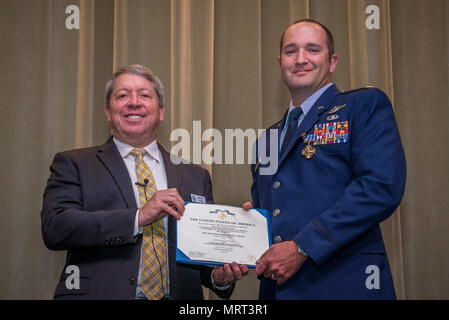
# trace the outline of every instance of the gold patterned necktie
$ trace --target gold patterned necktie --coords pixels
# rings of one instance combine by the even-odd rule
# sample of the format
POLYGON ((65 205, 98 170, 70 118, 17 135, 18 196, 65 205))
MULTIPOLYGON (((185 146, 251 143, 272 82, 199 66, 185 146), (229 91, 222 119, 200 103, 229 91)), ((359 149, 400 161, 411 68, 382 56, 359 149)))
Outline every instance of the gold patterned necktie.
MULTIPOLYGON (((141 275, 140 286, 147 298, 151 300, 158 300, 163 298, 168 289, 167 272, 167 251, 164 221, 161 219, 151 224, 144 226, 143 230, 141 275)), ((149 167, 143 158, 146 151, 142 149, 134 149, 129 153, 135 157, 135 162, 140 203, 140 207, 144 206, 145 204, 157 190, 155 181, 152 173, 149 167)))

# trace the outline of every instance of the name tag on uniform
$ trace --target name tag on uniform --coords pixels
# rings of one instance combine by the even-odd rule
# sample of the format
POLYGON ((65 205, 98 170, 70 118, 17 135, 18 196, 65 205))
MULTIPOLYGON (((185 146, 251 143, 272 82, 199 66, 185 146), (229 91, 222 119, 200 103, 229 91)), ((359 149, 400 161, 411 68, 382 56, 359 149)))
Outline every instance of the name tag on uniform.
POLYGON ((191 202, 198 203, 206 204, 206 200, 204 196, 199 195, 191 194, 191 202))

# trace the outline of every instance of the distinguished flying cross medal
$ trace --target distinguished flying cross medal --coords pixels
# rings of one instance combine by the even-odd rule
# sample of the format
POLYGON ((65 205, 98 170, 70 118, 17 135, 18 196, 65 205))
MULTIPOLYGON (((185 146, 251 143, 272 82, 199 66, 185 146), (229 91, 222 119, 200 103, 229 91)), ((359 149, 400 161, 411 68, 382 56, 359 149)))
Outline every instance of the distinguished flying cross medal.
POLYGON ((306 143, 306 145, 301 152, 301 153, 305 158, 309 160, 310 159, 315 155, 316 151, 315 147, 310 144, 310 141, 306 141, 306 137, 305 132, 302 136, 304 143, 306 143))
POLYGON ((304 148, 301 153, 306 159, 311 159, 314 155, 316 153, 316 149, 308 142, 306 146, 304 148))

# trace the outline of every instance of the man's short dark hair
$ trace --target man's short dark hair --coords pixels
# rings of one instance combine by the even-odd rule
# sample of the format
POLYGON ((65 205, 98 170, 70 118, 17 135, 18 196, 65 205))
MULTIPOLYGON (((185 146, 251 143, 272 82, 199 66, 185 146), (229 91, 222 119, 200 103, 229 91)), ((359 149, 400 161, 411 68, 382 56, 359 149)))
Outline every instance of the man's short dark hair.
POLYGON ((280 40, 280 55, 282 52, 284 36, 287 30, 293 25, 305 22, 308 23, 315 24, 319 26, 325 31, 326 37, 326 41, 329 53, 329 60, 331 57, 333 53, 334 55, 334 41, 332 33, 330 31, 326 26, 319 22, 315 20, 311 19, 301 19, 295 21, 288 26, 283 33, 280 40))

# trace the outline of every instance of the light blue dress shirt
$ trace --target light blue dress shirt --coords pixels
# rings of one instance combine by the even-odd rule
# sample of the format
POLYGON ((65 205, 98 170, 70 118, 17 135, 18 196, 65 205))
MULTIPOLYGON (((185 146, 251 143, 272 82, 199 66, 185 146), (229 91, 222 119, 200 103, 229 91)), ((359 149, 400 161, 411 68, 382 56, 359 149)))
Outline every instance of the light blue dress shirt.
MULTIPOLYGON (((333 83, 329 83, 316 91, 305 100, 299 107, 301 107, 303 113, 300 116, 298 120, 298 127, 307 114, 311 108, 319 98, 333 83)), ((292 100, 290 103, 289 109, 285 123, 285 124, 281 131, 280 136, 279 151, 280 153, 281 148, 288 126, 289 116, 291 111, 295 108, 296 108, 293 104, 292 100)))

